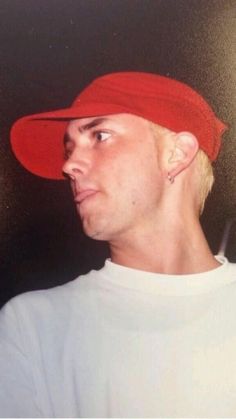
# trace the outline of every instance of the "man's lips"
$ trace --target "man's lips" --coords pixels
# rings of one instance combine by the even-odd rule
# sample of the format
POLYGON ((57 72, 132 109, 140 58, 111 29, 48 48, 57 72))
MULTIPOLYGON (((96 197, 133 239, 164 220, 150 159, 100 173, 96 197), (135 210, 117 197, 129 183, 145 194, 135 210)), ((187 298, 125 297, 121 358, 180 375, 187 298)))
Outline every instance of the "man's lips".
POLYGON ((88 190, 79 191, 81 192, 77 193, 74 199, 75 202, 81 204, 83 200, 84 201, 87 198, 91 196, 96 194, 99 191, 92 189, 86 189, 88 190))

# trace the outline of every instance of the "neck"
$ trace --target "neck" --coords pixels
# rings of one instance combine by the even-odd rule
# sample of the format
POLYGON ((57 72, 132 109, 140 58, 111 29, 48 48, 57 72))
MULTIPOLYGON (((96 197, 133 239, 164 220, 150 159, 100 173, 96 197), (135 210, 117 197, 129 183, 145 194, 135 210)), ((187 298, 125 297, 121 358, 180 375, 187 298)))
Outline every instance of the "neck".
POLYGON ((170 274, 190 274, 204 272, 216 268, 219 264, 216 260, 211 252, 199 222, 197 218, 188 222, 184 216, 184 224, 182 219, 177 222, 172 222, 170 220, 165 224, 158 222, 159 227, 142 229, 131 233, 123 237, 116 241, 110 243, 111 256, 111 260, 115 263, 136 269, 152 272, 170 274))

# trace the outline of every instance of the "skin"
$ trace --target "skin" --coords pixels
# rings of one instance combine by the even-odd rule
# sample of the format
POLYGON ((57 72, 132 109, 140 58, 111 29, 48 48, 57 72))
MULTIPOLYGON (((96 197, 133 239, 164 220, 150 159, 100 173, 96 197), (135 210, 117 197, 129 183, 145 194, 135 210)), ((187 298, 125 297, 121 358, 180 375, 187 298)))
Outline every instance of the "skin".
POLYGON ((90 238, 109 241, 112 261, 122 265, 147 271, 174 274, 194 273, 210 270, 219 265, 211 253, 199 223, 196 193, 196 178, 194 160, 198 147, 197 139, 190 133, 174 133, 167 131, 156 141, 149 122, 137 116, 128 114, 118 114, 108 116, 77 119, 70 122, 66 131, 65 144, 66 159, 63 170, 70 180, 77 211, 81 219, 84 231, 90 238), (168 179, 168 173, 176 179, 172 185, 168 179))

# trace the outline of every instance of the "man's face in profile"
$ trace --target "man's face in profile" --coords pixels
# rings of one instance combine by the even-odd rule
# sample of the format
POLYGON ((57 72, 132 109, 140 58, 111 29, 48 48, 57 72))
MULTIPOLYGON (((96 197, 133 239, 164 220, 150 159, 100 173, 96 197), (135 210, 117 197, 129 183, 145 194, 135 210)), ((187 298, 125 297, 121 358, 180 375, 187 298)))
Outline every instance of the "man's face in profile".
POLYGON ((158 160, 157 148, 153 133, 150 128, 150 123, 142 118, 129 114, 118 114, 106 116, 78 119, 70 122, 67 129, 65 139, 65 147, 66 161, 62 170, 69 176, 77 210, 81 218, 84 230, 87 235, 95 239, 113 241, 128 237, 133 232, 155 217, 160 195, 160 183, 161 175, 158 160))

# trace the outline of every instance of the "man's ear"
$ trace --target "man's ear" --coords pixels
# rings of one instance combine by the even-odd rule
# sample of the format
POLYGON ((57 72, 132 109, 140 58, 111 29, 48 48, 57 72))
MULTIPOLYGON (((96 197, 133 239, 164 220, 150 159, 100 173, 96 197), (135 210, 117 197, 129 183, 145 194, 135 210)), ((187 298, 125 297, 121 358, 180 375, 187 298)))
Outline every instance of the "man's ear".
POLYGON ((199 148, 199 144, 197 139, 192 133, 188 132, 181 132, 175 134, 173 140, 173 145, 170 156, 168 162, 169 170, 168 168, 168 172, 173 178, 177 175, 190 165, 196 155, 199 148))

